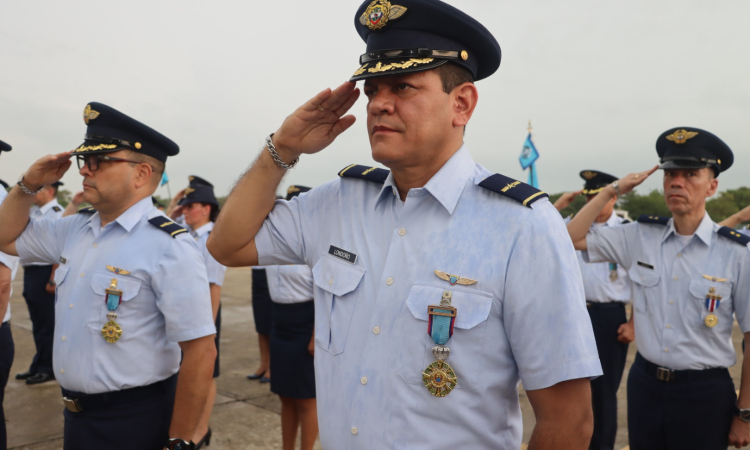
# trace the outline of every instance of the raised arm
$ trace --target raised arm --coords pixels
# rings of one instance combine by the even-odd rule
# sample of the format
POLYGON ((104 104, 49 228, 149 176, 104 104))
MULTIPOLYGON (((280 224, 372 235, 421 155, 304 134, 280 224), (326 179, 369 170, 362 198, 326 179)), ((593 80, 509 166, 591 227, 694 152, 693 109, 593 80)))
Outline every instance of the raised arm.
POLYGON ((600 212, 611 199, 616 196, 626 194, 642 183, 653 173, 658 169, 658 165, 654 167, 646 171, 634 174, 630 174, 617 181, 619 185, 619 192, 614 188, 614 183, 602 189, 596 197, 585 205, 573 218, 568 224, 567 228, 576 250, 587 251, 586 236, 594 221, 600 212))
POLYGON ((730 228, 734 228, 741 223, 750 221, 750 205, 744 208, 738 212, 729 217, 723 221, 719 223, 719 225, 726 226, 730 228))
MULTIPOLYGON (((230 194, 207 242, 207 248, 217 261, 226 266, 258 265, 258 256, 254 240, 264 221, 273 208, 277 189, 286 172, 273 159, 268 148, 264 148, 260 155, 249 169, 241 178, 230 194)), ((356 120, 353 115, 345 115, 357 100, 359 92, 354 83, 346 82, 333 91, 326 89, 304 104, 288 117, 273 136, 273 143, 282 161, 289 165, 301 155, 317 153, 332 143, 335 138, 352 125, 356 120)))
MULTIPOLYGON (((15 242, 24 230, 29 220, 29 210, 32 205, 34 196, 23 192, 19 185, 15 185, 6 198, 0 206, 0 251, 17 257, 15 242)), ((44 186, 59 181, 71 165, 70 157, 72 152, 66 152, 55 155, 48 155, 35 162, 23 176, 23 184, 30 191, 35 191, 44 186)))

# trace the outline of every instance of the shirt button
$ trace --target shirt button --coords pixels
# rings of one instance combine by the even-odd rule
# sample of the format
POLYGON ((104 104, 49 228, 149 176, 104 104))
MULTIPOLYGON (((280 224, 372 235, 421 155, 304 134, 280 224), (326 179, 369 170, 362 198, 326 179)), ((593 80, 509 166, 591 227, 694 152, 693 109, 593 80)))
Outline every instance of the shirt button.
POLYGON ((393 284, 394 280, 390 277, 386 279, 386 284, 389 286, 393 284))
POLYGON ((406 230, 404 228, 400 228, 398 232, 400 236, 404 236, 406 234, 406 230))
POLYGON ((63 340, 61 341, 63 341, 67 340, 66 339, 65 335, 64 337, 63 335, 61 339, 63 340))
POLYGON ((74 305, 72 302, 69 306, 70 310, 71 309, 75 306, 74 305))
POLYGON ((361 377, 361 381, 360 379, 362 385, 366 385, 368 380, 367 381, 367 377, 361 377))
POLYGON ((66 370, 62 369, 60 370, 61 374, 64 374, 66 372, 64 371, 66 370))
POLYGON ((98 246, 98 244, 97 243, 93 243, 93 248, 97 248, 98 246))
POLYGON ((85 274, 82 272, 81 274, 80 272, 80 277, 84 277, 85 274))
POLYGON ((330 279, 328 284, 331 285, 333 284, 334 279, 332 279, 334 278, 330 279))
POLYGON ((668 352, 670 350, 668 348, 664 348, 664 352, 668 352))
POLYGON ((670 300, 669 303, 670 305, 674 304, 674 300, 670 300))
POLYGON ((668 324, 667 326, 666 324, 666 328, 668 329, 671 329, 672 327, 672 326, 668 324))
POLYGON ((373 332, 376 336, 377 335, 380 333, 380 327, 376 326, 373 328, 373 332))
POLYGON ((356 427, 352 427, 351 430, 352 435, 355 435, 355 437, 358 433, 358 429, 356 427))
POLYGON ((676 281, 678 280, 678 277, 676 276, 672 278, 676 281))

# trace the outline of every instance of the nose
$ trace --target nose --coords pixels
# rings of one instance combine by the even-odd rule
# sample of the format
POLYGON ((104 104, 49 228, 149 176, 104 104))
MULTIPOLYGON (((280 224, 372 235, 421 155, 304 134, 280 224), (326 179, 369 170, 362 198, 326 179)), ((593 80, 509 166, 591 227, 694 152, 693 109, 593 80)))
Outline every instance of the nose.
POLYGON ((380 89, 370 97, 367 108, 369 113, 374 115, 387 114, 392 114, 395 108, 394 101, 394 94, 387 89, 380 89))

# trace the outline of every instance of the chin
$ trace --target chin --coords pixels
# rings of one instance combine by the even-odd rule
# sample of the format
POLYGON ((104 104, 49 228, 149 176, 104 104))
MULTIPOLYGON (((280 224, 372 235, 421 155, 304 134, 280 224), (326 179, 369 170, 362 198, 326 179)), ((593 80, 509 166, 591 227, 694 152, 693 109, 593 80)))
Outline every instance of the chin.
POLYGON ((386 145, 382 142, 379 142, 371 146, 372 157, 375 161, 382 164, 387 166, 392 163, 397 162, 403 158, 403 153, 393 146, 386 145))

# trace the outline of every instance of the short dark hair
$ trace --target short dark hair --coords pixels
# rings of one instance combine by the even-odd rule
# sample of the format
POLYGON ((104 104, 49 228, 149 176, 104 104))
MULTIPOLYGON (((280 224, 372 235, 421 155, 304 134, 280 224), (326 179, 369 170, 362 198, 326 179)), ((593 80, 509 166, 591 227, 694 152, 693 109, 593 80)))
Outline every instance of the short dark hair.
POLYGON ((473 77, 468 70, 456 64, 449 62, 446 63, 434 69, 440 78, 442 83, 444 92, 449 94, 457 87, 465 83, 473 83, 474 81, 473 77))

